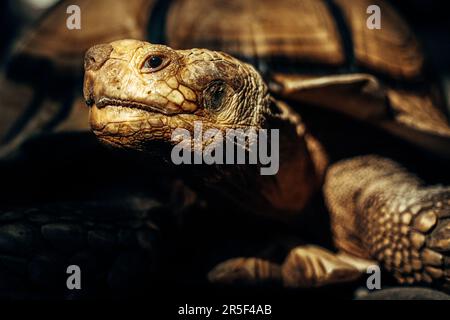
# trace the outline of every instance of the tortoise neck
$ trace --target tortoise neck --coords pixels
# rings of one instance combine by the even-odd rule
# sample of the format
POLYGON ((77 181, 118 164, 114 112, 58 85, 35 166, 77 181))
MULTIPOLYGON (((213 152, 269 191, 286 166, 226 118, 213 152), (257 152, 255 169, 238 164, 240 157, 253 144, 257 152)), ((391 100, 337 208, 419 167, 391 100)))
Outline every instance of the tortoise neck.
MULTIPOLYGON (((257 165, 218 165, 214 166, 213 172, 202 170, 202 175, 213 189, 230 198, 241 206, 256 213, 262 213, 283 220, 293 217, 302 211, 315 193, 321 186, 324 173, 327 163, 327 159, 322 147, 318 141, 308 133, 299 115, 293 112, 287 105, 276 102, 279 111, 266 114, 263 129, 270 131, 274 130, 278 131, 278 141, 269 138, 270 149, 273 157, 273 151, 277 154, 277 170, 272 174, 265 174, 261 169, 261 162, 257 165), (278 150, 274 150, 273 145, 276 141, 278 150)), ((276 133, 272 132, 272 136, 276 133)))

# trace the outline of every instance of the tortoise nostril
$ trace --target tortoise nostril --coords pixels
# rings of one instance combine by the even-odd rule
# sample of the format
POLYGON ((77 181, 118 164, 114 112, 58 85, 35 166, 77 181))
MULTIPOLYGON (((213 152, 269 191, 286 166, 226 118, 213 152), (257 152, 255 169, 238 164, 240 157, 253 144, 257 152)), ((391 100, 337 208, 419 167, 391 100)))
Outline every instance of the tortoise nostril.
POLYGON ((92 107, 93 106, 95 102, 93 98, 89 98, 85 100, 85 102, 88 107, 92 107))
POLYGON ((94 70, 94 71, 100 68, 109 57, 113 49, 111 45, 109 44, 101 44, 92 47, 87 51, 85 56, 84 65, 86 71, 90 70, 94 70))

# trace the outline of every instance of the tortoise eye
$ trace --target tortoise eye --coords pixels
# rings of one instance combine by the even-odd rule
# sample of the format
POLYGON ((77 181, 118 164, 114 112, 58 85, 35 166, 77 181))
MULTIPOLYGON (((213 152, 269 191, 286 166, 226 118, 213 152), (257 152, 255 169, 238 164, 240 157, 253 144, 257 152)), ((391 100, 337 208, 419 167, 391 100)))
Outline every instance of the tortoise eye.
POLYGON ((163 68, 169 63, 169 59, 163 56, 159 55, 151 55, 145 60, 142 67, 144 73, 145 72, 155 72, 162 69, 163 68))

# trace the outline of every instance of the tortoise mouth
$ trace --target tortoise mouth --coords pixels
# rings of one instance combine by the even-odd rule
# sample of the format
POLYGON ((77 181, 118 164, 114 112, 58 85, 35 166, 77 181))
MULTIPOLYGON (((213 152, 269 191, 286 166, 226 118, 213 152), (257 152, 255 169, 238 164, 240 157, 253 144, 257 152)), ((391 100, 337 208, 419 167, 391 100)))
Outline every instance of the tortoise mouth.
POLYGON ((176 110, 171 108, 167 104, 163 106, 157 103, 153 104, 142 103, 138 102, 119 99, 105 97, 101 97, 95 104, 98 109, 102 109, 106 107, 118 107, 130 109, 136 109, 144 111, 150 113, 157 113, 168 116, 180 113, 178 107, 176 110))
POLYGON ((142 123, 153 116, 165 116, 159 113, 152 113, 148 111, 136 108, 125 107, 117 105, 112 106, 108 105, 104 105, 99 108, 95 103, 91 108, 89 114, 89 121, 91 126, 94 131, 101 132, 105 134, 109 132, 118 133, 116 128, 125 125, 142 123))

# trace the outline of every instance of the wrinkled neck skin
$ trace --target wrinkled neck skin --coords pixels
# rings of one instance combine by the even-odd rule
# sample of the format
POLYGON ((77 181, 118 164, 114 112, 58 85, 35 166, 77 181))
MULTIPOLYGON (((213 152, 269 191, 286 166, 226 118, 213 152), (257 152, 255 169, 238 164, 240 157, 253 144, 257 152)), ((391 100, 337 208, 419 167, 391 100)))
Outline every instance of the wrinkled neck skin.
MULTIPOLYGON (((199 178, 209 196, 218 196, 233 202, 237 206, 251 213, 264 216, 282 221, 291 221, 298 216, 321 186, 327 164, 327 157, 320 144, 307 131, 299 116, 286 105, 280 102, 275 103, 279 114, 267 113, 261 129, 279 129, 279 167, 276 175, 261 175, 261 165, 243 164, 204 165, 191 165, 195 175, 199 178)), ((268 150, 272 150, 269 145, 268 150)))

